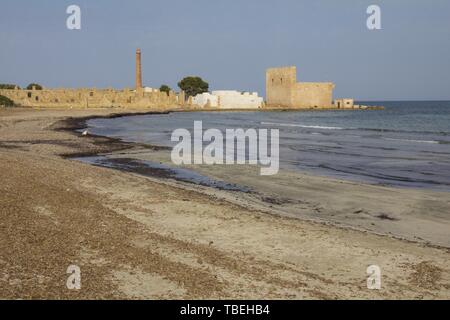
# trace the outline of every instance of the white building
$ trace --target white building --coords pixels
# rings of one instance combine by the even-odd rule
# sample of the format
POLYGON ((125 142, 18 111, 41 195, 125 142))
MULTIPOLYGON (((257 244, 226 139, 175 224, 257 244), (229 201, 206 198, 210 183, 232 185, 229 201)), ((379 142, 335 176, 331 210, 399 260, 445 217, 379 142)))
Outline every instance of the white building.
POLYGON ((334 106, 337 108, 353 108, 355 107, 353 99, 336 99, 334 102, 334 106))
POLYGON ((192 98, 192 103, 199 106, 204 107, 208 106, 209 107, 218 107, 219 105, 219 97, 210 93, 201 93, 203 94, 199 94, 192 98))
POLYGON ((149 93, 154 92, 158 92, 161 90, 149 87, 145 87, 143 88, 144 92, 149 93))
POLYGON ((263 97, 258 97, 258 93, 256 92, 251 93, 247 92, 242 93, 237 91, 227 90, 222 90, 218 91, 214 91, 211 93, 205 93, 194 96, 192 102, 192 103, 201 107, 217 107, 223 109, 254 109, 261 108, 263 104, 263 97))

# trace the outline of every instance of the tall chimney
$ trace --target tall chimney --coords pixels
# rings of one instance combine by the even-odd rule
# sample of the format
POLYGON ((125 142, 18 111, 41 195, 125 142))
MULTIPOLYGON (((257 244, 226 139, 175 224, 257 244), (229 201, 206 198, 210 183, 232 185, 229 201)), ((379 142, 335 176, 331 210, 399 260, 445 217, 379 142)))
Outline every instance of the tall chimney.
POLYGON ((137 49, 136 52, 136 89, 141 89, 142 87, 142 82, 141 63, 141 53, 140 49, 137 49))

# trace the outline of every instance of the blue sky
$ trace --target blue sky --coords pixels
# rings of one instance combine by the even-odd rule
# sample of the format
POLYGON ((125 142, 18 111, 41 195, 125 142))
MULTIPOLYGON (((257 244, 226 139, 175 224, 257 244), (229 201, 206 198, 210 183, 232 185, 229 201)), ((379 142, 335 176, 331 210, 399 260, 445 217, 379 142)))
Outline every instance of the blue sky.
POLYGON ((181 78, 188 75, 199 75, 209 82, 211 89, 233 89, 265 93, 265 68, 278 66, 297 65, 298 81, 331 81, 336 84, 335 97, 354 97, 361 100, 450 100, 450 1, 446 0, 377 0, 316 0, 312 1, 292 0, 166 0, 162 1, 142 0, 90 0, 52 1, 1 0, 0 23, 0 83, 17 83, 22 86, 35 81, 49 87, 134 87, 134 52, 137 47, 141 47, 143 62, 143 81, 146 86, 159 87, 163 82, 174 88, 181 78), (72 4, 80 5, 82 12, 82 29, 77 32, 66 29, 66 8, 72 4), (380 5, 382 12, 382 30, 371 31, 366 28, 366 9, 371 4, 380 5))

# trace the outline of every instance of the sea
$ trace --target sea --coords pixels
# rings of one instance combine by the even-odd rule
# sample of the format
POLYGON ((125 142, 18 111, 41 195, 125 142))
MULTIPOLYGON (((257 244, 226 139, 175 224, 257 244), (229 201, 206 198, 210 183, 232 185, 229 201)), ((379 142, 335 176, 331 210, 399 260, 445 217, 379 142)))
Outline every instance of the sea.
POLYGON ((220 130, 241 128, 246 129, 279 129, 279 145, 280 167, 325 176, 380 185, 411 188, 422 188, 446 191, 450 191, 450 101, 362 101, 356 103, 365 105, 384 106, 384 110, 287 111, 221 112, 175 112, 167 114, 130 116, 108 119, 92 119, 88 121, 89 131, 94 134, 118 138, 127 141, 169 147, 173 147, 175 143, 171 141, 172 132, 176 129, 183 128, 193 131, 194 121, 202 121, 203 129, 215 128, 220 130))

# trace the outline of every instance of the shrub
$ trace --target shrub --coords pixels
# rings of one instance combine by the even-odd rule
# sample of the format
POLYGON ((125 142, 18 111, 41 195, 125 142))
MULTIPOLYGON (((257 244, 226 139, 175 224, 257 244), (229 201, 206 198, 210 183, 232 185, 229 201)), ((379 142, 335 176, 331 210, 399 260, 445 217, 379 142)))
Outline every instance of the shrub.
POLYGON ((0 95, 0 106, 9 107, 13 107, 15 105, 13 101, 7 97, 6 97, 2 95, 0 95))
POLYGON ((36 83, 33 83, 29 84, 26 88, 27 90, 31 90, 33 89, 33 85, 34 86, 36 90, 42 90, 43 88, 42 86, 36 83))
MULTIPOLYGON (((15 89, 16 85, 12 84, 0 84, 0 89, 15 89)), ((20 87, 19 88, 20 90, 20 87)))
POLYGON ((158 89, 162 92, 166 92, 166 93, 168 96, 171 90, 171 88, 169 86, 165 85, 161 85, 160 89, 158 89))

